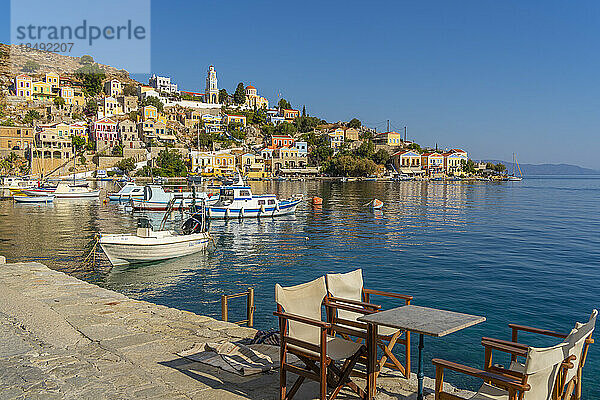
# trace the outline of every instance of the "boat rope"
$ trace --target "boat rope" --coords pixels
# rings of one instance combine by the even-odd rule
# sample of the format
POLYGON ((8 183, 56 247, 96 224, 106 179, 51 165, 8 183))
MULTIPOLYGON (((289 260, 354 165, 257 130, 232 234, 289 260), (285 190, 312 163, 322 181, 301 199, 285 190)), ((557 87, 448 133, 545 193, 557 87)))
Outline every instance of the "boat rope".
POLYGON ((91 263, 92 267, 96 265, 96 258, 97 248, 99 243, 100 235, 96 234, 94 237, 92 246, 89 252, 85 258, 84 259, 82 264, 87 265, 91 263))

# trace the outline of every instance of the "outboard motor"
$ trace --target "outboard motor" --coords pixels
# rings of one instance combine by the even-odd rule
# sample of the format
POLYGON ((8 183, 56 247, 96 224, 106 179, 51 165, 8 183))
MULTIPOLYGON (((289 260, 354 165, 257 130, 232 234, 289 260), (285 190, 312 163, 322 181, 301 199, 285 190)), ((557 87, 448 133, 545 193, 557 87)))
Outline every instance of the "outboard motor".
POLYGON ((151 237, 151 233, 153 232, 153 228, 151 224, 149 219, 146 217, 140 217, 137 221, 137 236, 142 237, 151 237))
POLYGON ((204 229, 204 218, 205 218, 203 213, 195 213, 186 220, 182 226, 182 231, 184 235, 188 235, 196 233, 201 233, 204 229))

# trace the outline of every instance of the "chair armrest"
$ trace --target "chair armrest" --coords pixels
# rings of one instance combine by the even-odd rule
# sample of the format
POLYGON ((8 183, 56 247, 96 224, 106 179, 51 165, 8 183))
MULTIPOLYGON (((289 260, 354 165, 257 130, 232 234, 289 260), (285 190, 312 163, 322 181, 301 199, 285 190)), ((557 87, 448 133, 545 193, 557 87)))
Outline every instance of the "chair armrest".
POLYGON ((526 350, 530 347, 527 345, 523 344, 505 340, 494 338, 487 337, 483 337, 481 340, 483 345, 483 341, 490 342, 494 342, 505 345, 510 346, 521 349, 526 349, 526 350))
POLYGON ((298 315, 284 312, 274 312, 273 315, 278 316, 276 317, 287 319, 306 324, 319 327, 323 329, 330 329, 332 325, 329 323, 298 315))
POLYGON ((471 367, 440 359, 433 359, 432 362, 437 367, 445 368, 471 376, 479 378, 497 385, 498 386, 521 391, 530 390, 530 384, 522 384, 519 380, 510 378, 505 376, 498 375, 471 367))
POLYGON ((488 338, 482 338, 481 343, 484 347, 508 353, 512 355, 525 357, 529 349, 521 347, 517 347, 510 344, 499 343, 498 341, 490 340, 485 340, 488 338))
POLYGON ((519 331, 522 331, 532 333, 540 334, 553 337, 561 338, 565 338, 569 335, 549 330, 541 329, 533 327, 526 326, 514 324, 507 325, 513 330, 513 334, 519 331))
POLYGON ((360 306, 366 308, 371 308, 375 310, 379 310, 382 306, 366 302, 348 299, 333 296, 329 296, 327 300, 327 301, 337 303, 339 302, 344 303, 360 306))
POLYGON ((331 309, 340 309, 361 314, 366 315, 372 314, 377 312, 377 309, 371 309, 359 306, 356 306, 348 304, 329 301, 328 299, 325 299, 324 302, 325 307, 331 309))
POLYGON ((394 293, 381 291, 372 289, 369 289, 363 288, 364 293, 369 294, 382 296, 400 299, 403 299, 409 301, 413 300, 413 296, 394 293))

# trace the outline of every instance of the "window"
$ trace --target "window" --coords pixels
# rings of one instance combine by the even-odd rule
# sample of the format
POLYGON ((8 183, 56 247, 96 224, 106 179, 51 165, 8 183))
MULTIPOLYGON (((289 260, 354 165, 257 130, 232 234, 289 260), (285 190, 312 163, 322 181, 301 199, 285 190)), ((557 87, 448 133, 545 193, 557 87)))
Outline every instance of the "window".
POLYGON ((268 203, 269 205, 273 205, 275 204, 275 200, 271 199, 269 201, 268 199, 268 203))
POLYGON ((265 203, 265 200, 258 200, 258 204, 259 206, 261 205, 265 205, 266 201, 265 203))
POLYGON ((240 192, 240 196, 245 197, 250 197, 250 192, 247 190, 241 190, 240 192))

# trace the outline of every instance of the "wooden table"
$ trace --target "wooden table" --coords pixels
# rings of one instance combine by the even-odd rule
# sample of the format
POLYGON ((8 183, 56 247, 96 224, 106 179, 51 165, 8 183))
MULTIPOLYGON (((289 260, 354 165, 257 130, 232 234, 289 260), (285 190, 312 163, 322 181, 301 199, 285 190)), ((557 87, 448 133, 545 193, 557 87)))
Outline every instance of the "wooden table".
POLYGON ((423 400, 423 381, 424 377, 423 368, 423 335, 441 337, 485 321, 485 317, 411 305, 404 306, 359 317, 358 321, 367 323, 367 350, 368 354, 367 371, 367 399, 372 399, 376 392, 376 378, 375 371, 377 359, 377 347, 376 342, 378 325, 419 333, 419 352, 417 377, 418 385, 417 400, 423 400))

